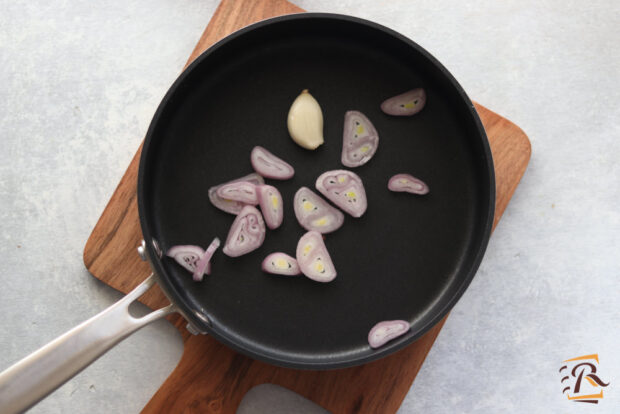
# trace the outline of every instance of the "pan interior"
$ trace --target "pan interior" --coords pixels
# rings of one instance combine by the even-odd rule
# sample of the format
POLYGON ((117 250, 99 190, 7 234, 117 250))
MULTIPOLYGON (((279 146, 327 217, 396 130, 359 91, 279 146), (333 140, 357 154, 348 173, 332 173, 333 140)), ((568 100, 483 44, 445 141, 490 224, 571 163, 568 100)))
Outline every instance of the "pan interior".
POLYGON ((149 131, 141 165, 139 196, 143 231, 165 249, 178 244, 208 245, 216 235, 224 241, 234 217, 211 206, 207 193, 209 187, 253 172, 248 156, 255 145, 261 145, 292 164, 297 174, 289 181, 266 181, 281 190, 285 206, 284 223, 278 230, 268 231, 262 248, 239 258, 229 258, 219 250, 212 261, 212 274, 199 284, 171 259, 165 258, 155 264, 162 272, 163 285, 194 323, 201 323, 196 313, 212 321, 202 325, 220 340, 255 357, 284 365, 313 367, 350 365, 376 358, 411 342, 440 318, 468 284, 486 245, 493 192, 486 142, 466 101, 448 75, 438 69, 431 57, 391 32, 355 20, 322 16, 285 19, 258 26, 226 40, 197 61, 174 85, 157 113, 149 131), (324 238, 339 275, 332 283, 322 284, 303 277, 272 276, 261 272, 261 261, 270 252, 281 251, 294 255, 297 242, 304 232, 293 215, 293 194, 302 186, 313 188, 316 179, 323 171, 344 168, 340 162, 344 113, 352 109, 364 112, 379 131, 380 147, 371 162, 353 170, 364 180, 369 206, 365 215, 358 219, 347 216, 343 227, 324 238), (303 89, 308 89, 323 107, 325 144, 314 151, 303 150, 290 139, 285 122, 290 104, 303 89), (389 117, 378 108, 384 99, 416 87, 424 87, 428 95, 426 107, 414 117, 389 117), (367 331, 378 321, 404 318, 412 323, 411 333, 376 352, 368 348, 367 331), (427 182, 432 191, 424 196, 389 192, 387 186, 388 178, 405 171, 427 182))

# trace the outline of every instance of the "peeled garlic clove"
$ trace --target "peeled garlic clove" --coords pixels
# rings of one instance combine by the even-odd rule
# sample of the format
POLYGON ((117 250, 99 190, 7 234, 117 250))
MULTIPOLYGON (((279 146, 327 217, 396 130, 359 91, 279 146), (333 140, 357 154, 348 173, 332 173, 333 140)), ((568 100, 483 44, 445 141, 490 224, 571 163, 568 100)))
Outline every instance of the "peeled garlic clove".
POLYGON ((323 117, 321 107, 313 96, 305 89, 295 100, 291 106, 288 115, 287 123, 289 134, 296 143, 304 148, 312 150, 324 143, 323 132, 323 117))

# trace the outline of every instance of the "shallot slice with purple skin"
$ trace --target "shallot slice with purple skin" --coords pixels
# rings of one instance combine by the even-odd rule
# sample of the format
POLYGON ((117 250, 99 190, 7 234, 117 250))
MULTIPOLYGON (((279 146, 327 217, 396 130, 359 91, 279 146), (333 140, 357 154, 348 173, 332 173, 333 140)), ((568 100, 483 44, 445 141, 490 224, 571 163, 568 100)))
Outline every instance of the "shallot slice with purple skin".
POLYGON ((282 252, 277 252, 269 255, 262 261, 262 270, 268 273, 289 276, 294 276, 302 274, 296 259, 282 252))
POLYGON ((245 181, 256 185, 260 185, 264 184, 264 179, 256 173, 252 173, 240 178, 209 188, 208 195, 211 202, 214 206, 225 212, 236 215, 241 211, 245 204, 241 202, 225 199, 217 195, 217 190, 224 185, 236 182, 245 181))
POLYGON ((375 349, 396 338, 405 334, 410 330, 410 326, 409 322, 402 320, 394 320, 390 321, 383 321, 376 324, 370 331, 368 335, 368 341, 371 348, 375 349))
POLYGON ((318 191, 344 211, 354 217, 359 217, 363 215, 367 208, 367 200, 365 190, 361 178, 356 174, 350 171, 344 170, 328 171, 319 176, 315 184, 318 191))
POLYGON ((301 237, 297 245, 296 254, 297 261, 302 272, 305 276, 313 280, 324 283, 332 281, 336 277, 337 273, 334 266, 323 240, 321 233, 314 231, 310 231, 301 237))
POLYGON ((286 180, 292 178, 295 172, 293 167, 289 164, 262 147, 256 145, 251 152, 251 164, 257 173, 264 177, 277 180, 286 180))
POLYGON ((211 267, 210 260, 217 249, 220 245, 220 239, 216 237, 211 243, 206 250, 200 259, 197 261, 195 270, 193 273, 193 281, 202 281, 205 273, 210 275, 211 267))
POLYGON ((409 174, 397 174, 389 179, 388 184, 388 189, 395 192, 408 192, 414 194, 423 195, 428 193, 429 189, 428 185, 419 179, 409 174))
POLYGON ((210 264, 209 260, 204 260, 204 258, 199 260, 196 263, 196 268, 194 272, 193 273, 193 280, 196 281, 202 281, 203 279, 204 274, 208 272, 207 271, 208 269, 210 273, 210 264))
POLYGON ((283 201, 280 192, 274 187, 270 185, 264 185, 256 187, 259 203, 263 216, 268 228, 273 229, 271 230, 278 228, 281 224, 283 220, 283 201))
POLYGON ((241 202, 245 204, 256 205, 258 204, 258 200, 256 186, 252 183, 245 181, 239 181, 233 183, 225 184, 217 189, 217 195, 223 199, 241 202))
POLYGON ((362 113, 358 111, 347 111, 345 115, 343 135, 343 145, 341 159, 342 164, 348 167, 357 167, 365 164, 373 157, 377 150, 379 142, 379 137, 375 128, 369 119, 362 113))
POLYGON ((266 231, 264 221, 260 211, 253 206, 246 205, 237 216, 230 229, 223 251, 227 255, 231 257, 237 257, 248 253, 260 247, 264 240, 266 231))
POLYGON ((332 232, 336 230, 342 226, 344 222, 344 214, 339 210, 330 205, 321 197, 306 187, 301 187, 296 193, 294 197, 294 211, 299 224, 307 230, 312 231, 317 231, 324 234, 332 232))
POLYGON ((426 101, 426 95, 425 90, 421 88, 417 88, 385 100, 381 105, 381 110, 388 115, 399 116, 411 116, 421 111, 425 105, 426 101))
POLYGON ((204 255, 205 251, 201 247, 192 245, 178 245, 170 248, 166 253, 166 255, 172 258, 184 268, 190 272, 195 272, 199 261, 204 255))

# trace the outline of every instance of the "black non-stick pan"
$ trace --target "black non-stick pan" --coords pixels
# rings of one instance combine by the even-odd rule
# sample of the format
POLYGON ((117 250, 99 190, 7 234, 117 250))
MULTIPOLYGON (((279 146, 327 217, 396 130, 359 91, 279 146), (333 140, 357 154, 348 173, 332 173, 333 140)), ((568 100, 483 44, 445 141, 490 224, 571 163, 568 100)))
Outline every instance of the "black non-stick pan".
POLYGON ((449 311, 472 280, 488 243, 494 212, 495 188, 492 158, 484 130, 470 100, 451 74, 427 52, 407 38, 374 23, 346 16, 308 13, 269 19, 238 31, 210 48, 185 70, 165 96, 149 127, 140 164, 138 191, 140 219, 150 261, 162 287, 173 304, 193 326, 246 355, 271 363, 295 368, 326 369, 356 365, 381 358, 415 341, 449 311), (262 273, 260 263, 267 254, 280 250, 293 255, 299 238, 305 233, 293 214, 292 197, 301 186, 313 187, 317 177, 324 171, 343 168, 340 162, 344 112, 357 109, 367 115, 380 134, 379 150, 370 162, 354 170, 364 181, 368 199, 368 211, 358 220, 347 215, 344 226, 324 239, 339 275, 333 282, 322 284, 303 277, 279 277, 262 273), (261 249, 235 259, 218 252, 212 262, 212 274, 198 284, 176 262, 159 254, 175 244, 208 245, 215 236, 225 239, 234 217, 210 205, 207 188, 252 172, 248 154, 256 144, 267 148, 296 167, 294 179, 270 182, 282 192, 285 206, 284 225, 268 233, 261 249), (290 139, 285 122, 290 105, 303 89, 308 89, 323 108, 325 144, 313 151, 302 149, 290 139), (411 117, 392 117, 381 112, 380 103, 387 98, 417 87, 425 88, 428 102, 421 112, 411 117), (404 319, 411 323, 411 332, 373 351, 366 340, 370 328, 381 320, 404 319), (388 178, 400 172, 411 173, 428 183, 431 193, 422 197, 387 190, 388 178))

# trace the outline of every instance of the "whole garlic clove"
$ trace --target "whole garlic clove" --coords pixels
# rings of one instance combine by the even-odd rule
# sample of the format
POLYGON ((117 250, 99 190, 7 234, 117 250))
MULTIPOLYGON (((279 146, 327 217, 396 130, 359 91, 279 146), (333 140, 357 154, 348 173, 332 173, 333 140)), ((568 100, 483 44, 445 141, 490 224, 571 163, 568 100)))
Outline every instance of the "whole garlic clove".
POLYGON ((324 143, 323 132, 323 117, 321 107, 313 96, 305 88, 291 105, 288 115, 287 123, 289 134, 296 143, 304 148, 312 150, 324 143))

